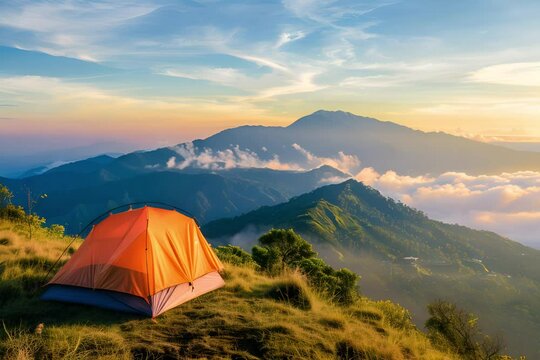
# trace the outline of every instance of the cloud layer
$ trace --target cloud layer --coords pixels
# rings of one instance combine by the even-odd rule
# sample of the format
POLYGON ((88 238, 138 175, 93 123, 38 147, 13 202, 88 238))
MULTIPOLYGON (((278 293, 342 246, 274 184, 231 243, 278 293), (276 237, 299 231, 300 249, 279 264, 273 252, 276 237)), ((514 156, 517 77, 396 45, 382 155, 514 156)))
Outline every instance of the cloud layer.
POLYGON ((281 161, 278 155, 274 154, 268 159, 263 159, 255 152, 248 149, 242 149, 237 145, 232 146, 228 149, 215 151, 208 148, 198 149, 193 143, 189 142, 172 148, 178 153, 179 157, 171 157, 166 164, 167 168, 173 168, 182 170, 189 167, 216 170, 220 170, 236 168, 267 168, 277 170, 292 170, 301 171, 310 170, 324 165, 328 165, 338 169, 346 173, 352 173, 360 167, 360 160, 354 155, 349 155, 339 151, 336 158, 330 157, 321 157, 317 156, 295 143, 290 146, 306 158, 300 163, 286 162, 281 161))
POLYGON ((385 195, 401 201, 408 205, 426 212, 430 217, 450 223, 457 223, 479 229, 491 230, 528 245, 540 248, 540 173, 530 171, 492 175, 471 176, 464 173, 448 172, 437 177, 425 176, 413 177, 400 175, 393 171, 381 174, 371 168, 366 168, 356 175, 356 179, 374 187, 385 195))
MULTIPOLYGON (((392 170, 382 174, 369 167, 357 172, 361 165, 358 157, 340 152, 334 157, 321 157, 314 154, 295 143, 290 146, 304 156, 303 160, 296 163, 281 160, 277 155, 267 156, 263 159, 255 152, 248 149, 242 149, 237 145, 218 152, 208 148, 198 149, 191 142, 174 147, 179 156, 170 158, 166 164, 168 168, 184 169, 189 167, 216 170, 239 168, 267 168, 277 170, 286 170, 305 171, 324 165, 329 165, 348 174, 355 174, 356 179, 379 190, 383 194, 423 211, 432 218, 450 223, 456 223, 475 228, 493 231, 530 246, 540 248, 540 172, 526 171, 496 175, 488 175, 472 176, 465 173, 448 172, 436 177, 427 175, 414 177, 401 175, 392 170)), ((345 180, 342 176, 322 180, 321 185, 341 182, 345 180)))

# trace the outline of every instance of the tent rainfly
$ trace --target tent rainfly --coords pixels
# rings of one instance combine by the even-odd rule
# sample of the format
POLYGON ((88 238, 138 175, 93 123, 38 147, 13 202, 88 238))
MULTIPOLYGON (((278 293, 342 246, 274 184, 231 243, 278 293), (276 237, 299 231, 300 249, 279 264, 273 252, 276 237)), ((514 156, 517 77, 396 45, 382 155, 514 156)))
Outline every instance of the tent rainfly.
POLYGON ((110 215, 94 227, 80 247, 47 285, 48 286, 41 299, 86 304, 121 311, 141 314, 154 317, 172 308, 199 296, 223 286, 224 282, 219 273, 224 267, 202 234, 195 220, 176 211, 145 206, 141 208, 110 215))

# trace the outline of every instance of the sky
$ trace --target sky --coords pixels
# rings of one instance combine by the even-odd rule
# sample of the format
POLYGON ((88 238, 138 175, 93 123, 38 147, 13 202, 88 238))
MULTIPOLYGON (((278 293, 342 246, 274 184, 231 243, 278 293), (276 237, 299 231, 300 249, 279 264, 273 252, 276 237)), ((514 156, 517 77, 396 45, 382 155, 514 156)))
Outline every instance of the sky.
POLYGON ((300 117, 320 109, 341 110, 392 121, 426 131, 443 131, 485 141, 540 142, 540 20, 540 3, 535 0, 507 1, 503 0, 437 1, 426 0, 380 1, 287 0, 273 1, 196 0, 192 1, 141 1, 108 0, 104 1, 0 1, 0 152, 26 154, 105 143, 107 151, 122 151, 163 146, 207 136, 224 128, 245 124, 286 125, 300 117))

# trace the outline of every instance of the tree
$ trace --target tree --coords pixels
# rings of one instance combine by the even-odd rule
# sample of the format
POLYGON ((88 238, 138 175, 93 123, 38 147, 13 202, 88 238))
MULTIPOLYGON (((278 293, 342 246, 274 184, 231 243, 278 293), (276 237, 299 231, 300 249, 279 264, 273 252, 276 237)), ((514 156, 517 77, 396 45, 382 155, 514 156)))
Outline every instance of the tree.
POLYGON ((1 184, 0 185, 0 208, 5 208, 12 203, 11 202, 11 201, 13 197, 13 193, 9 190, 9 188, 1 184))
POLYGON ((252 250, 253 260, 265 271, 273 275, 281 274, 285 268, 298 269, 305 274, 310 285, 338 304, 351 304, 358 295, 357 289, 358 275, 347 269, 335 270, 320 258, 309 243, 291 229, 273 229, 260 237, 259 242, 260 246, 255 246, 252 250))
POLYGON ((472 314, 467 313, 452 303, 444 301, 437 301, 428 305, 428 311, 430 316, 425 325, 428 331, 428 335, 433 343, 438 346, 444 348, 449 348, 465 359, 475 359, 486 360, 498 358, 503 346, 502 342, 500 338, 492 338, 482 333, 478 326, 478 318, 472 314))
POLYGON ((283 270, 286 266, 293 267, 297 265, 301 260, 314 257, 317 255, 313 250, 311 244, 306 241, 291 229, 273 229, 261 236, 258 241, 261 246, 255 246, 252 251, 254 260, 265 270, 274 274, 283 270))
POLYGON ((43 199, 47 198, 47 194, 41 194, 38 198, 34 198, 32 194, 31 189, 27 187, 26 189, 27 195, 27 211, 28 213, 26 218, 29 232, 29 239, 32 240, 33 229, 36 228, 41 227, 41 225, 45 223, 45 219, 40 217, 33 213, 33 208, 37 203, 38 199, 43 199))

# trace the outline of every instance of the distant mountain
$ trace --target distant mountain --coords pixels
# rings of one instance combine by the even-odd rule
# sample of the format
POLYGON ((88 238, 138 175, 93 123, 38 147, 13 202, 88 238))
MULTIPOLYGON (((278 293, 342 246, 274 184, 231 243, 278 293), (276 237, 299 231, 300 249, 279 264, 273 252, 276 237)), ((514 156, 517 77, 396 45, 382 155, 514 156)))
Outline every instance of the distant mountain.
POLYGON ((101 157, 65 165, 39 176, 20 180, 0 179, 0 182, 11 188, 19 202, 24 205, 26 188, 30 188, 34 196, 45 193, 49 196, 45 199, 39 199, 34 210, 51 223, 65 224, 69 233, 76 233, 96 216, 114 207, 134 202, 161 202, 182 208, 194 214, 201 223, 224 217, 238 215, 265 205, 271 205, 286 201, 293 196, 312 190, 326 183, 328 179, 346 179, 347 175, 327 165, 307 172, 291 171, 278 171, 267 169, 235 169, 213 172, 207 170, 187 171, 164 171, 148 170, 138 174, 126 164, 138 165, 139 157, 134 153, 129 156, 122 171, 118 167, 96 166, 100 163, 111 163, 111 158, 101 157))
POLYGON ((461 171, 473 174, 482 174, 508 172, 523 170, 540 170, 540 154, 535 152, 516 151, 503 147, 475 141, 442 133, 428 133, 411 129, 391 122, 386 122, 341 111, 325 111, 321 110, 300 119, 286 127, 243 126, 223 131, 204 140, 193 142, 199 149, 208 148, 218 151, 230 148, 231 144, 254 151, 263 159, 268 159, 275 154, 283 161, 301 163, 306 158, 291 146, 297 144, 317 156, 324 157, 335 157, 341 151, 346 154, 355 155, 361 160, 363 166, 372 166, 378 171, 394 170, 401 174, 416 175, 437 174, 449 171, 461 171), (260 151, 263 146, 266 151, 260 151))
POLYGON ((100 155, 98 156, 79 161, 73 162, 55 162, 47 165, 41 166, 28 170, 19 176, 18 177, 19 179, 26 178, 43 174, 48 171, 53 172, 65 172, 86 173, 100 168, 115 159, 115 157, 108 155, 100 155))
MULTIPOLYGON (((382 121, 341 111, 325 111, 321 110, 301 118, 287 127, 243 126, 222 131, 203 140, 194 140, 193 150, 195 157, 206 151, 214 154, 228 152, 236 149, 252 156, 264 163, 276 159, 283 164, 295 165, 302 168, 309 169, 314 167, 309 157, 336 159, 340 157, 340 151, 345 155, 355 156, 362 162, 359 166, 348 169, 352 172, 370 166, 381 172, 392 170, 405 175, 434 175, 449 171, 466 172, 470 174, 494 174, 524 170, 540 170, 540 152, 520 151, 501 146, 484 143, 442 133, 428 133, 411 129, 391 122, 382 121)), ((103 165, 101 169, 120 177, 157 170, 168 170, 168 161, 173 157, 178 163, 186 159, 174 148, 161 148, 156 150, 132 152, 103 165)), ((196 168, 196 164, 190 164, 185 168, 196 168)), ((188 146, 180 143, 179 148, 188 146)))
POLYGON ((79 161, 72 162, 57 166, 47 171, 50 173, 61 173, 59 172, 68 173, 89 173, 100 169, 115 160, 115 157, 105 154, 79 161))
MULTIPOLYGON (((62 192, 69 192, 74 198, 78 198, 77 193, 89 188, 115 186, 130 178, 161 172, 180 172, 184 174, 217 174, 233 181, 251 181, 273 189, 281 194, 279 202, 322 185, 343 180, 345 176, 341 171, 335 179, 319 176, 305 187, 301 182, 291 181, 297 176, 294 171, 282 172, 275 170, 270 173, 258 168, 270 167, 276 169, 311 169, 322 164, 330 164, 352 173, 365 166, 373 166, 377 171, 395 170, 402 174, 433 174, 448 171, 465 171, 472 174, 507 171, 540 169, 540 153, 522 152, 439 133, 425 133, 392 123, 359 116, 344 112, 318 111, 284 127, 246 126, 225 130, 203 140, 197 140, 192 143, 146 151, 138 151, 114 158, 107 156, 99 156, 69 163, 23 179, 0 179, 15 192, 17 201, 24 205, 26 189, 30 189, 34 194, 62 192), (361 165, 353 161, 347 156, 354 156, 361 160, 361 165), (340 161, 350 163, 340 167, 340 161)), ((142 182, 132 182, 141 186, 137 191, 139 200, 149 188, 142 182)), ((253 209, 260 205, 269 205, 277 202, 253 202, 253 209)), ((40 205, 36 208, 45 211, 42 215, 49 215, 46 205, 40 205)), ((224 217, 242 212, 217 212, 224 217)), ((78 223, 85 218, 78 216, 69 218, 78 223)), ((115 197, 108 199, 116 204, 119 200, 115 197)), ((67 222, 63 217, 54 218, 58 221, 67 222)), ((73 209, 65 208, 64 212, 68 213, 73 209)), ((65 154, 64 159, 74 154, 65 154)))
POLYGON ((248 248, 253 245, 260 234, 271 228, 293 228, 311 242, 324 258, 336 266, 347 266, 362 275, 360 285, 366 295, 378 298, 390 298, 414 310, 419 326, 426 317, 425 305, 437 298, 450 299, 479 314, 487 326, 503 330, 514 354, 527 353, 533 358, 540 355, 540 349, 535 348, 522 339, 540 336, 540 252, 490 232, 473 230, 462 226, 447 224, 429 219, 423 213, 381 195, 378 191, 353 180, 339 184, 325 186, 277 205, 264 207, 234 218, 213 221, 203 226, 203 233, 215 244, 234 243, 248 248))
POLYGON ((48 165, 41 165, 43 166, 38 166, 34 168, 27 170, 18 176, 19 179, 26 178, 43 174, 44 173, 50 169, 48 165))

